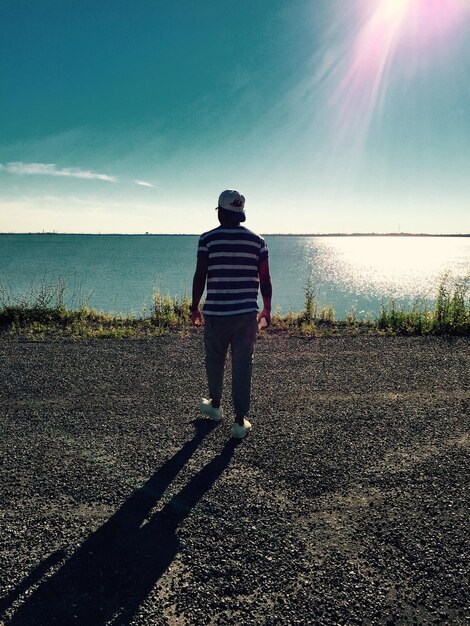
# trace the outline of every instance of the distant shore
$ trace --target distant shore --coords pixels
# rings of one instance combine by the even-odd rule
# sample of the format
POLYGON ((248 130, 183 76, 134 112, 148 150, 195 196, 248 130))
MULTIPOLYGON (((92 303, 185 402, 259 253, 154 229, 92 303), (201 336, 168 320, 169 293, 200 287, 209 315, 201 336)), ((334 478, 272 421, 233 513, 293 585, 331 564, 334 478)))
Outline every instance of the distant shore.
MULTIPOLYGON (((368 232, 366 233, 355 232, 351 233, 262 233, 263 236, 276 237, 470 237, 470 233, 412 233, 402 232, 396 233, 392 232, 388 233, 382 233, 368 232)), ((50 231, 46 232, 2 232, 0 235, 39 235, 102 236, 197 236, 201 233, 152 233, 148 232, 144 233, 69 233, 63 232, 50 231)))

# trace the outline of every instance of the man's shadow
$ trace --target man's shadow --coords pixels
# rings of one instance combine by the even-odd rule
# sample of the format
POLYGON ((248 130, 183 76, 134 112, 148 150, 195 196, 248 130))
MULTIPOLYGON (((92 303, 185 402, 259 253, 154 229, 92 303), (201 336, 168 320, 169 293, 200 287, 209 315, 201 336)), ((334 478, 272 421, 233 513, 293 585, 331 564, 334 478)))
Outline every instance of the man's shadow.
MULTIPOLYGON (((131 495, 111 518, 87 539, 59 570, 37 588, 20 607, 8 623, 17 626, 59 624, 65 626, 73 624, 100 626, 107 624, 128 624, 158 580, 167 569, 179 551, 179 544, 176 533, 178 527, 228 466, 239 441, 231 439, 219 454, 201 470, 157 513, 148 519, 150 512, 208 433, 217 425, 207 420, 195 420, 196 434, 140 488, 131 495)), ((11 592, 10 604, 18 594, 11 592)))

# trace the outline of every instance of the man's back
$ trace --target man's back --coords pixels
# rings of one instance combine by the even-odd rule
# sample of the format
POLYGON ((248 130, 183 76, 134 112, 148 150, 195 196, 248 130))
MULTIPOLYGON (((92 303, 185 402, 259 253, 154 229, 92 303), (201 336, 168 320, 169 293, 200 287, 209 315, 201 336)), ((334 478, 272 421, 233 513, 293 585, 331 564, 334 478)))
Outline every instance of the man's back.
POLYGON ((260 261, 267 259, 268 253, 264 239, 255 233, 242 226, 238 225, 233 227, 221 226, 205 233, 199 238, 198 257, 207 259, 207 295, 203 309, 204 315, 215 316, 234 315, 258 311, 257 298, 259 286, 259 275, 258 270, 260 261))

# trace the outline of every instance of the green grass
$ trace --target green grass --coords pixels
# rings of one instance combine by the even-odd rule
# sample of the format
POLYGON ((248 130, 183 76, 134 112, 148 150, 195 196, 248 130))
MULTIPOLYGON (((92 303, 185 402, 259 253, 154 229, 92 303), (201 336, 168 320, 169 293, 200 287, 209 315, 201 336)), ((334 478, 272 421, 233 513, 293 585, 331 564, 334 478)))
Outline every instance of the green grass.
POLYGON ((156 326, 164 329, 175 328, 187 328, 190 324, 190 300, 186 293, 182 298, 172 297, 168 294, 163 296, 159 290, 154 290, 153 297, 153 305, 151 315, 151 321, 156 326))
POLYGON ((161 299, 159 294, 155 294, 153 308, 150 317, 137 317, 133 315, 117 315, 109 314, 90 308, 85 304, 80 304, 76 309, 67 309, 64 303, 66 287, 59 278, 55 283, 47 283, 43 279, 37 287, 31 287, 26 294, 18 297, 13 295, 10 289, 0 285, 0 331, 35 338, 43 338, 49 336, 57 336, 83 338, 99 338, 148 337, 161 335, 170 328, 179 327, 183 328, 189 326, 189 305, 186 298, 183 302, 167 297, 161 299))
POLYGON ((409 310, 398 307, 393 301, 383 306, 375 321, 377 328, 389 334, 424 335, 470 335, 470 309, 469 290, 470 286, 469 279, 464 279, 453 281, 447 274, 441 281, 434 306, 430 307, 427 303, 415 303, 409 310))
MULTIPOLYGON (((19 297, 13 295, 11 290, 0 285, 0 332, 40 339, 51 336, 79 338, 144 338, 153 337, 175 331, 185 334, 190 330, 190 301, 186 294, 182 297, 173 297, 155 290, 150 314, 138 317, 134 315, 112 315, 93 309, 82 303, 76 308, 68 308, 64 305, 66 286, 59 278, 55 283, 48 283, 44 280, 36 287, 31 287, 27 294, 19 297)), ((470 279, 454 281, 447 274, 441 281, 435 303, 431 306, 426 303, 417 303, 407 308, 401 308, 392 301, 383 304, 380 312, 376 317, 360 320, 353 306, 343 320, 336 320, 333 306, 319 306, 310 279, 304 289, 305 294, 303 310, 297 313, 289 311, 283 316, 279 309, 273 313, 271 331, 281 331, 308 336, 328 336, 340 334, 437 335, 470 335, 470 279)))

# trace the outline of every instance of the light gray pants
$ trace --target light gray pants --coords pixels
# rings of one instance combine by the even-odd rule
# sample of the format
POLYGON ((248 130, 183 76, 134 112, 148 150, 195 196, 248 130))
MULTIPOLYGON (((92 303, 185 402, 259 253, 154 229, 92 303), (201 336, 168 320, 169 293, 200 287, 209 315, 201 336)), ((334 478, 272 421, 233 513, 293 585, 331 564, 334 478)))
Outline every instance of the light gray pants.
POLYGON ((239 315, 223 316, 205 316, 204 325, 205 357, 210 399, 220 401, 222 396, 225 360, 229 345, 231 346, 232 360, 232 396, 236 417, 241 418, 248 414, 250 404, 251 382, 254 346, 257 338, 257 313, 248 313, 239 315))

